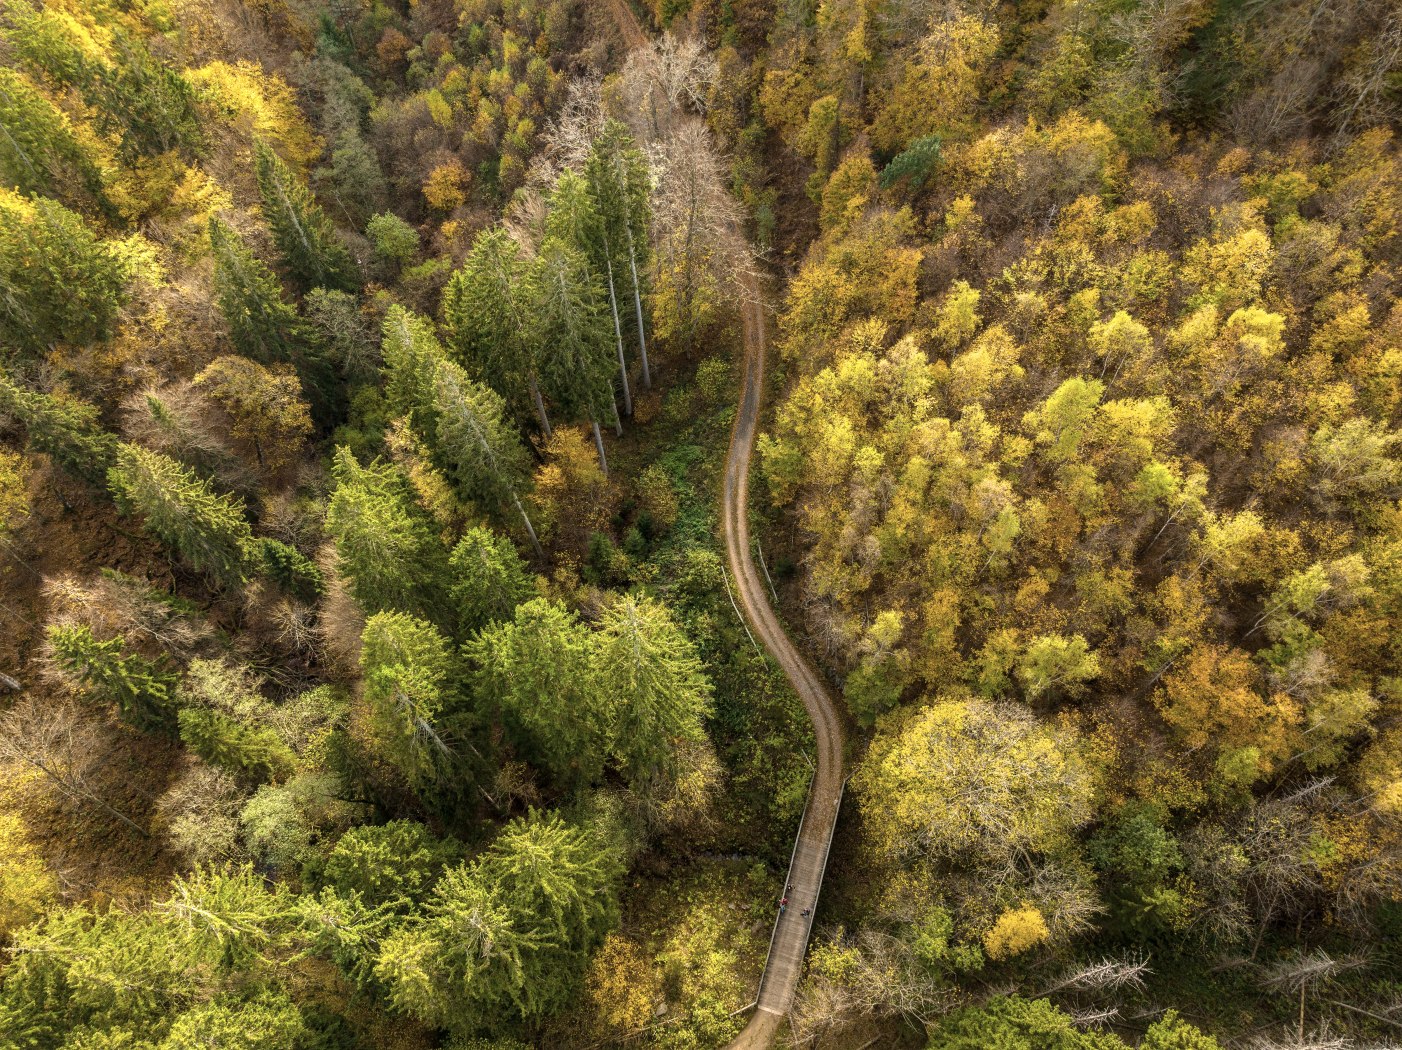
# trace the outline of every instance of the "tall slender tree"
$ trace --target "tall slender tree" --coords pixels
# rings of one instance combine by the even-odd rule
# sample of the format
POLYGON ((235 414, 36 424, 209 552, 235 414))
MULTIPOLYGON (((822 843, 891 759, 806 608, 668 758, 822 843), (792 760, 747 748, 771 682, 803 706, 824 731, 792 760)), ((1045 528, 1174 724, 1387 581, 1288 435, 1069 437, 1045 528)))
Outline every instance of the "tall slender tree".
POLYGON ((621 596, 605 608, 594 654, 595 679, 601 692, 614 706, 611 735, 613 751, 630 782, 638 786, 658 772, 674 773, 678 741, 700 742, 705 737, 702 721, 711 711, 711 688, 694 647, 661 604, 647 597, 621 596))
POLYGON ((24 427, 29 448, 49 455, 63 470, 92 484, 105 485, 108 470, 115 461, 117 438, 100 427, 98 409, 88 402, 69 397, 61 398, 25 389, 0 371, 0 415, 11 417, 24 427))
POLYGON ((601 220, 605 254, 609 261, 609 273, 618 264, 625 264, 633 297, 637 336, 644 387, 651 388, 651 380, 643 306, 644 284, 650 246, 649 235, 651 178, 646 159, 622 124, 609 120, 596 139, 585 167, 585 176, 601 220))
POLYGON ((587 181, 577 173, 567 170, 559 178, 549 197, 546 230, 547 236, 557 237, 585 257, 593 273, 605 278, 617 350, 620 380, 626 414, 632 416, 632 396, 628 377, 614 269, 606 230, 587 181))
POLYGON ((0 68, 0 183, 28 195, 43 194, 59 197, 72 205, 92 199, 110 216, 111 206, 104 195, 100 173, 75 135, 67 116, 44 96, 21 72, 0 68))
POLYGON ((300 320, 292 306, 284 301, 280 284, 270 269, 256 257, 235 231, 219 219, 210 218, 209 235, 215 265, 214 288, 222 314, 229 326, 232 341, 241 354, 264 364, 292 360, 297 356, 302 336, 300 320))
POLYGON ((451 479, 461 496, 494 515, 509 503, 520 516, 535 551, 541 553, 535 530, 519 494, 527 480, 529 457, 517 434, 507 420, 504 401, 493 389, 472 381, 461 366, 449 360, 427 322, 396 306, 386 315, 384 352, 391 406, 408 416, 438 464, 451 479))
POLYGON ((175 676, 138 654, 126 652, 124 641, 119 636, 99 642, 87 625, 73 623, 51 625, 46 633, 53 661, 62 673, 90 688, 103 700, 115 704, 123 717, 143 728, 169 726, 173 720, 175 676))
POLYGON ((29 198, 0 187, 0 342, 37 355, 59 342, 81 346, 111 337, 126 296, 127 270, 109 244, 99 238, 81 217, 57 202, 41 196, 29 198))
POLYGON ((611 378, 613 367, 609 323, 604 308, 600 282, 591 275, 585 257, 558 238, 548 238, 541 248, 532 271, 531 291, 548 357, 546 374, 552 399, 573 417, 590 420, 601 465, 607 474, 607 461, 598 421, 613 405, 611 378))
POLYGON ((477 697, 503 720, 509 737, 521 752, 565 787, 580 787, 598 781, 606 764, 610 729, 605 700, 595 686, 591 663, 592 636, 573 613, 558 603, 538 598, 517 607, 513 620, 488 627, 465 648, 476 667, 474 681, 477 697))
POLYGON ((541 391, 543 343, 529 292, 530 263, 515 240, 499 226, 480 233, 463 267, 454 274, 445 293, 444 310, 453 348, 460 359, 501 393, 521 386, 528 394, 543 434, 548 438, 553 431, 541 391))
POLYGON ((328 218, 304 183, 265 142, 255 142, 255 168, 263 209, 288 273, 304 292, 320 286, 348 292, 355 290, 360 282, 353 259, 328 218))
POLYGON ((438 794, 454 781, 453 772, 462 766, 454 723, 461 720, 461 704, 455 689, 455 657, 449 642, 433 625, 408 613, 380 612, 369 618, 362 636, 361 666, 365 677, 365 696, 371 708, 371 727, 380 748, 419 794, 438 794))
POLYGON ((141 514, 146 530, 186 561, 193 568, 228 586, 243 580, 252 537, 241 500, 215 492, 210 483, 164 455, 127 443, 118 445, 115 464, 109 471, 109 485, 120 509, 141 514))
POLYGON ((362 467, 347 448, 337 448, 332 472, 337 484, 327 509, 326 528, 334 539, 343 572, 349 579, 351 593, 368 614, 391 608, 412 612, 442 627, 451 627, 450 604, 446 595, 447 553, 429 516, 415 503, 409 483, 394 466, 377 461, 362 467))

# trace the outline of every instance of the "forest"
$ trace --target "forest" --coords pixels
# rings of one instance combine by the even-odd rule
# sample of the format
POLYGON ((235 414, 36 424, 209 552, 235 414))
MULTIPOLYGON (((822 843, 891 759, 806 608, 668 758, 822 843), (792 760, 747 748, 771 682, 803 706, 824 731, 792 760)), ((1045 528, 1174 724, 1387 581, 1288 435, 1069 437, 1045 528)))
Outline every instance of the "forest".
POLYGON ((0 7, 0 1050, 597 1050, 605 1047, 854 1050, 1363 1050, 1402 1045, 1402 8, 1393 0, 6 0, 0 7), (778 1006, 771 949, 788 935, 802 963, 778 1006), (799 865, 805 834, 826 843, 815 873, 799 865), (788 637, 812 680, 796 678, 773 633, 788 637))

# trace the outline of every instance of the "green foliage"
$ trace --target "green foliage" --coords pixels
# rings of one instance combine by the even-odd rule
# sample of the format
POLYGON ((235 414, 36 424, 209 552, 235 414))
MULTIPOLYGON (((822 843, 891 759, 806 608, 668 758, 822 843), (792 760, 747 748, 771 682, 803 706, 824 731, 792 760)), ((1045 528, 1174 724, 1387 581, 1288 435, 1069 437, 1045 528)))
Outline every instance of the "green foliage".
POLYGON ((712 713, 711 688, 694 648, 662 604, 650 599, 625 595, 604 608, 594 659, 595 685, 614 707, 610 736, 621 770, 636 788, 660 773, 665 777, 675 777, 678 747, 684 742, 698 743, 706 738, 701 722, 712 713))
POLYGON ((43 194, 59 196, 72 205, 93 198, 107 208, 100 175, 65 114, 43 96, 23 74, 7 69, 0 69, 0 184, 28 196, 43 194))
POLYGON ((390 609, 405 609, 440 624, 448 622, 447 575, 447 553, 427 515, 415 503, 410 486, 396 467, 377 461, 362 467, 345 447, 338 449, 334 458, 333 475, 337 483, 327 509, 326 528, 335 541, 342 571, 348 579, 352 594, 367 613, 390 609))
POLYGON ((135 653, 128 653, 121 637, 98 642, 89 627, 79 624, 55 624, 45 631, 54 663, 66 675, 89 688, 103 701, 115 704, 122 716, 144 728, 168 727, 172 718, 174 678, 156 664, 135 653))
POLYGON ((423 901, 445 867, 457 858, 459 850, 454 841, 437 839, 423 824, 400 819, 384 825, 364 825, 352 829, 342 836, 327 859, 323 876, 328 885, 345 899, 355 895, 371 907, 388 904, 403 909, 423 901))
POLYGON ((577 991, 591 949, 617 921, 616 884, 620 864, 592 832, 534 812, 507 825, 489 848, 471 863, 447 870, 435 887, 420 919, 393 932, 382 945, 375 971, 396 1008, 433 1025, 450 1027, 469 1032, 478 1027, 501 1028, 510 1018, 537 1019, 559 1006, 577 991))
POLYGON ((450 556, 451 591, 460 630, 463 634, 471 634, 492 624, 511 619, 518 606, 537 594, 536 588, 526 565, 509 539, 490 529, 479 526, 466 530, 450 556))
POLYGON ((165 456, 125 442, 118 446, 115 465, 109 470, 109 484, 117 504, 126 513, 140 513, 145 529, 195 569, 227 587, 242 581, 252 539, 241 502, 232 497, 216 493, 208 481, 200 478, 165 456))
POLYGON ((255 142, 255 163, 258 185, 264 212, 288 274, 305 291, 320 287, 350 292, 361 283, 354 261, 326 216, 305 185, 265 142, 255 142))
POLYGON ((457 736, 462 704, 456 693, 457 663, 448 642, 431 624, 406 613, 380 612, 369 618, 363 632, 360 662, 365 681, 365 695, 371 711, 371 726, 378 748, 416 790, 429 795, 454 788, 454 772, 462 768, 457 736))
POLYGON ((7 189, 0 189, 0 286, 7 291, 0 299, 0 341, 36 356, 55 344, 82 346, 110 338, 115 330, 119 312, 126 299, 127 271, 111 243, 99 239, 83 218, 56 202, 41 196, 25 198, 7 189))
POLYGON ((1073 1023, 1072 1019, 1045 999, 1028 1000, 1017 997, 997 997, 980 1006, 963 1008, 948 1015, 931 1028, 928 1050, 1123 1050, 1125 1044, 1114 1035, 1079 1030, 1073 1023))
POLYGON ((294 752, 278 729, 289 721, 259 691, 261 683, 245 670, 219 661, 193 660, 180 693, 179 727, 181 740, 198 756, 239 776, 254 781, 289 775, 296 762, 294 752))
POLYGON ((234 345, 243 355, 261 363, 296 360, 301 350, 301 323, 292 307, 283 300, 280 286, 270 269, 257 258, 232 229, 218 219, 210 218, 209 236, 215 264, 214 289, 234 345))
POLYGON ((890 189, 905 178, 911 191, 918 192, 937 168, 940 160, 942 144, 941 136, 931 135, 914 140, 901 152, 892 159, 880 173, 879 184, 883 190, 890 189))
POLYGON ((366 227, 366 234, 371 240, 378 256, 401 267, 407 264, 419 251, 419 235, 413 227, 393 213, 386 212, 372 216, 366 227))
POLYGON ((317 565, 294 547, 269 537, 260 537, 255 544, 262 571, 287 592, 305 600, 313 600, 324 591, 323 575, 317 565))
POLYGON ((73 397, 58 397, 24 389, 0 372, 0 412, 11 417, 24 427, 28 448, 49 455, 63 470, 95 485, 105 486, 108 471, 115 462, 117 439, 100 426, 98 410, 95 406, 73 397))
POLYGON ((610 741, 609 699, 600 693, 592 667, 593 639, 574 614, 556 602, 538 598, 518 606, 512 620, 487 627, 464 649, 474 664, 473 685, 480 702, 499 712, 511 739, 522 752, 564 786, 577 787, 597 781, 602 774, 610 741))

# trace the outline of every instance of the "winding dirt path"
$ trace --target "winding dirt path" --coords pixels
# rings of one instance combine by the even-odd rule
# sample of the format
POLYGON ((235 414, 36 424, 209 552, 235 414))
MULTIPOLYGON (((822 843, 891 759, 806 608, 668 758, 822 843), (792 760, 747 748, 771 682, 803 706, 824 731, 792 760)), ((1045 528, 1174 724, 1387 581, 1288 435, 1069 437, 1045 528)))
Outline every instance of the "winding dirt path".
MULTIPOLYGON (((844 729, 836 705, 820 677, 793 645, 772 609, 751 554, 748 515, 748 481, 762 398, 766 341, 766 318, 758 276, 746 266, 742 275, 744 367, 739 404, 726 461, 723 491, 722 524, 729 570, 738 588, 738 601, 752 629, 791 682, 814 725, 817 747, 816 768, 789 869, 788 910, 776 918, 768 960, 759 986, 755 1014, 728 1050, 764 1050, 773 1043, 781 1022, 790 1009, 799 980, 843 792, 844 729)), ((630 49, 647 46, 649 40, 626 0, 605 0, 630 49)))
POLYGON ((748 516, 748 479, 763 391, 766 320, 756 279, 749 278, 743 310, 745 356, 740 399, 727 458, 723 489, 722 524, 729 568, 738 586, 738 599, 753 630, 792 683, 814 725, 817 747, 817 767, 793 854, 787 912, 778 919, 758 995, 756 1011, 746 1029, 730 1045, 730 1050, 760 1050, 772 1042, 781 1020, 791 1006, 801 971, 843 790, 843 726, 830 692, 784 631, 771 606, 751 555, 748 516))

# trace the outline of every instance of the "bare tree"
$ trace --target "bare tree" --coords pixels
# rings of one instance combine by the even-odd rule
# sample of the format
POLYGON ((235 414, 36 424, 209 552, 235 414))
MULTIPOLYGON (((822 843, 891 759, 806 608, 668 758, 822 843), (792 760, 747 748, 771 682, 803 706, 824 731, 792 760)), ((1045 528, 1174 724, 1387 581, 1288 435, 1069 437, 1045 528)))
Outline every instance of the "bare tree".
POLYGON ((244 854, 240 833, 238 814, 247 798, 233 777, 226 772, 192 757, 188 759, 186 767, 168 790, 161 795, 156 804, 157 825, 166 837, 173 851, 192 866, 241 858, 244 854))
POLYGON ((95 805, 143 837, 149 837, 148 831, 105 799, 100 792, 99 773, 105 755, 110 751, 106 725, 95 712, 82 709, 72 701, 51 696, 42 698, 27 693, 0 718, 0 761, 28 767, 43 775, 45 784, 59 795, 78 803, 95 805))
POLYGON ((1085 991, 1119 990, 1128 989, 1139 990, 1143 988, 1145 976, 1151 974, 1148 956, 1132 953, 1120 958, 1107 957, 1095 962, 1083 965, 1067 973, 1055 983, 1038 993, 1041 997, 1068 990, 1085 991))
POLYGON ((681 40, 667 33, 647 47, 632 51, 621 75, 617 90, 618 108, 639 142, 646 144, 671 137, 676 127, 687 115, 703 112, 717 73, 716 61, 694 39, 681 40))

